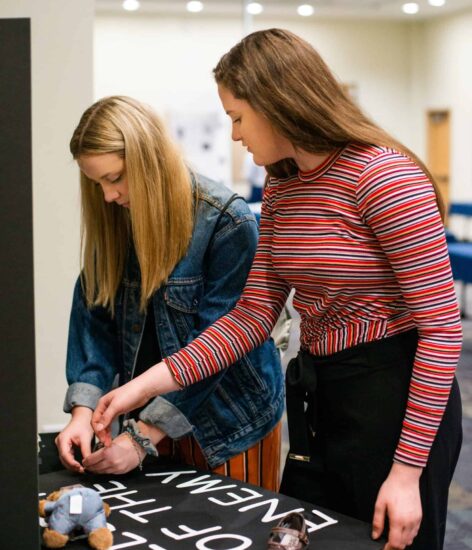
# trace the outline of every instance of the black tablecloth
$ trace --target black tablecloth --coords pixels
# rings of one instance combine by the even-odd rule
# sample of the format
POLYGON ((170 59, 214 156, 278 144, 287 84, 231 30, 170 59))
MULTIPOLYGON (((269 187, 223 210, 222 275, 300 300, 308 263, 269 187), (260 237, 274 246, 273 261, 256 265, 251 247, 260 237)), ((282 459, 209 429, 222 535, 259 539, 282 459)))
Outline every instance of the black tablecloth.
MULTIPOLYGON (((247 484, 187 467, 160 465, 154 462, 142 472, 135 471, 124 476, 103 475, 99 476, 74 474, 65 470, 39 475, 40 498, 61 487, 78 483, 99 490, 104 501, 110 505, 112 512, 108 519, 109 526, 113 532, 115 549, 133 548, 137 550, 173 550, 177 549, 224 550, 265 549, 269 531, 288 511, 303 511, 308 523, 311 550, 378 550, 383 544, 371 540, 369 525, 309 504, 247 484)), ((85 539, 69 542, 67 548, 78 549, 89 548, 85 539)))

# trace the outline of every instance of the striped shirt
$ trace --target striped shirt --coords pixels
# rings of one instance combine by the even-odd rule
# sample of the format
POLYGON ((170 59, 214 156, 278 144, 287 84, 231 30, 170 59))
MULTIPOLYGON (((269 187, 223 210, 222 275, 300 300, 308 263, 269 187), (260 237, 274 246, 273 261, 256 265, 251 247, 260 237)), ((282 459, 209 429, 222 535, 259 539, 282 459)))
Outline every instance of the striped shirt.
POLYGON ((419 337, 401 436, 395 454, 395 461, 424 467, 447 402, 461 347, 462 333, 443 227, 437 208, 433 186, 419 166, 403 154, 384 147, 351 144, 333 154, 314 170, 282 179, 271 178, 266 187, 262 206, 260 235, 256 256, 243 293, 235 308, 219 320, 188 346, 165 360, 178 382, 188 385, 223 369, 268 338, 291 289, 295 289, 293 303, 301 318, 301 347, 315 355, 328 355, 356 345, 401 333, 416 327, 419 337))

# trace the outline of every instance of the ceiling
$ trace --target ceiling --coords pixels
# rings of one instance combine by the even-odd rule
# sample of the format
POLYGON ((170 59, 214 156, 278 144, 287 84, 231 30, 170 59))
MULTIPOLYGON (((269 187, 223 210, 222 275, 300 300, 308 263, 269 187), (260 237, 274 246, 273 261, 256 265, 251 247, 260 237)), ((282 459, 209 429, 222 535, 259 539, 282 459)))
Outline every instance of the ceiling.
MULTIPOLYGON (((446 0, 445 6, 439 7, 430 6, 427 0, 416 0, 420 8, 418 13, 414 15, 407 15, 403 13, 401 8, 403 3, 411 0, 258 0, 264 7, 264 11, 261 15, 252 17, 281 18, 301 18, 297 13, 297 7, 301 4, 311 4, 315 9, 315 14, 308 18, 302 19, 325 18, 363 18, 384 19, 417 20, 448 15, 472 8, 472 0, 446 0)), ((197 18, 202 15, 213 16, 241 16, 245 0, 203 0, 204 10, 199 13, 189 13, 186 9, 187 0, 140 0, 141 4, 140 10, 136 12, 126 12, 122 7, 122 0, 96 0, 96 13, 115 13, 128 14, 132 16, 148 14, 193 17, 197 18)))

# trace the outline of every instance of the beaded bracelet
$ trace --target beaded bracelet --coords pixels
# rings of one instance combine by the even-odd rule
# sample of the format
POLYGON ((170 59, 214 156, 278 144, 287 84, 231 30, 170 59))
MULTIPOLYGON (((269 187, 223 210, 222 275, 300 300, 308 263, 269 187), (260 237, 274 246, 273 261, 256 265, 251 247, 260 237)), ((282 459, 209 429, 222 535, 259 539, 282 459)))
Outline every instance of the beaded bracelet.
POLYGON ((124 421, 123 426, 125 434, 126 432, 131 438, 131 439, 144 449, 147 455, 150 455, 156 457, 158 456, 158 452, 156 448, 152 443, 150 439, 140 432, 137 422, 133 419, 129 419, 124 421))
POLYGON ((135 450, 138 457, 138 462, 139 460, 138 467, 141 472, 143 468, 143 460, 141 459, 141 455, 138 444, 134 439, 132 435, 129 431, 125 431, 124 433, 128 436, 131 441, 132 445, 135 450))

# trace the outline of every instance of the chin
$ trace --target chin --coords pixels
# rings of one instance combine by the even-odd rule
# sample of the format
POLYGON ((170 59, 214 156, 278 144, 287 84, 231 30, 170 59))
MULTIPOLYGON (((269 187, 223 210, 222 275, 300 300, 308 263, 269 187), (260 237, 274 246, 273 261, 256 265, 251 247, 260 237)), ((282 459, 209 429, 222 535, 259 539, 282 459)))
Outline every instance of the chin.
POLYGON ((256 165, 261 166, 267 166, 276 163, 286 157, 274 156, 273 158, 263 157, 258 156, 253 154, 253 161, 256 165))

